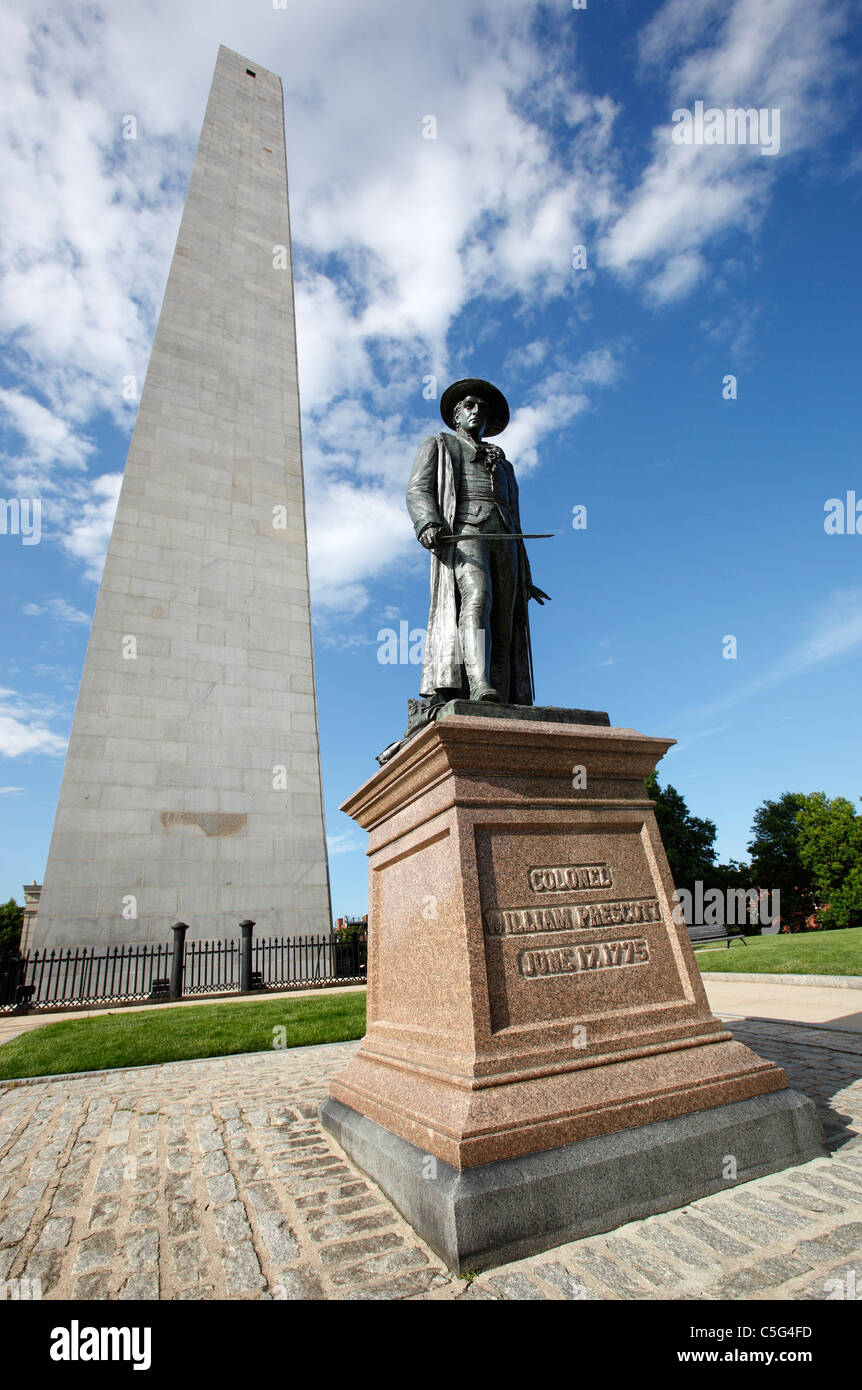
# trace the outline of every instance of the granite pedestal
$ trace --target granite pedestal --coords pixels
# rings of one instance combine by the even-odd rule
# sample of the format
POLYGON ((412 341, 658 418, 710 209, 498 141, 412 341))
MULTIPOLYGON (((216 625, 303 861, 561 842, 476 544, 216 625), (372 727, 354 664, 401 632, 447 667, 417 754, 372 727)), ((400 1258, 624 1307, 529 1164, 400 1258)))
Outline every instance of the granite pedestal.
POLYGON ((320 1118, 351 1158, 381 1186, 421 1235, 455 1268, 483 1267, 660 1210, 825 1153, 813 1105, 789 1090, 784 1072, 737 1043, 710 1012, 685 926, 672 920, 672 881, 644 780, 673 742, 606 725, 606 715, 580 723, 565 722, 566 711, 504 717, 458 702, 402 748, 343 807, 370 835, 368 1029, 358 1054, 334 1081, 320 1118))

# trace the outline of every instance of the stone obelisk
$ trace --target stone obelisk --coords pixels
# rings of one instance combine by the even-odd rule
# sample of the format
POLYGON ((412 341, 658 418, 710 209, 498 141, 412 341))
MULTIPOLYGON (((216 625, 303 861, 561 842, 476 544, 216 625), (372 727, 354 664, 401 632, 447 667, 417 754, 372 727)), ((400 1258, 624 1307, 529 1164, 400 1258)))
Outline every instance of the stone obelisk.
POLYGON ((282 91, 280 78, 221 46, 130 449, 91 633, 70 741, 33 945, 167 940, 178 916, 197 938, 236 936, 238 920, 251 917, 261 934, 307 935, 331 929, 311 630, 282 91))

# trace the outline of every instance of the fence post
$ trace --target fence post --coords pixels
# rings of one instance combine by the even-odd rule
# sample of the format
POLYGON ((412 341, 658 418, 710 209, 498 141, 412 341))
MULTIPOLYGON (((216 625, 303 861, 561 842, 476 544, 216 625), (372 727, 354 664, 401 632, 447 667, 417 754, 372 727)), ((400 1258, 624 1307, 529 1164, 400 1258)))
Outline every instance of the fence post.
POLYGON ((247 992, 251 990, 252 961, 252 932, 255 925, 254 921, 247 919, 239 924, 242 933, 240 971, 240 992, 247 992))
POLYGON ((182 997, 183 991, 184 960, 185 935, 188 929, 188 924, 181 922, 176 922, 171 928, 173 935, 173 947, 170 992, 172 998, 178 999, 182 997))

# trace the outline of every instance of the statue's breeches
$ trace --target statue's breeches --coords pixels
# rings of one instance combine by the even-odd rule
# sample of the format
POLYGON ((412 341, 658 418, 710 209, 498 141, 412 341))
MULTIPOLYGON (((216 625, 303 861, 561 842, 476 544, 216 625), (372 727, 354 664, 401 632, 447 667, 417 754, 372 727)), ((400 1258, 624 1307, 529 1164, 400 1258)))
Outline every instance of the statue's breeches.
POLYGON ((482 530, 499 531, 499 518, 494 516, 478 524, 466 524, 460 530, 476 534, 476 541, 459 541, 454 557, 454 571, 459 597, 459 638, 472 696, 480 686, 490 683, 504 703, 508 701, 510 692, 510 657, 513 615, 518 576, 518 552, 516 542, 481 541, 482 530))

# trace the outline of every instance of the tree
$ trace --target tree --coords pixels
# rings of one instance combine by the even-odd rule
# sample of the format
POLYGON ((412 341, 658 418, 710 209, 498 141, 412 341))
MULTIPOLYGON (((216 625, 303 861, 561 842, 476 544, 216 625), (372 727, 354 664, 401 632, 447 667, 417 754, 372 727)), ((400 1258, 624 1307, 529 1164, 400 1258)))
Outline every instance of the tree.
POLYGON ((780 891, 782 929, 793 932, 805 929, 806 921, 814 913, 817 903, 814 878, 809 864, 803 861, 800 852, 800 816, 807 799, 804 794, 787 792, 776 801, 767 800, 755 811, 752 828, 753 836, 747 847, 751 855, 751 871, 756 886, 771 892, 780 891))
POLYGON ((708 881, 715 873, 715 847, 716 826, 712 821, 692 816, 682 795, 671 784, 662 789, 654 771, 646 780, 648 793, 655 803, 656 819, 674 881, 675 887, 694 893, 695 881, 708 881))
POLYGON ((10 898, 6 904, 0 904, 0 953, 6 953, 18 950, 23 923, 24 909, 22 905, 18 905, 14 898, 10 898))
POLYGON ((811 875, 818 904, 817 916, 824 929, 862 926, 862 820, 849 800, 839 796, 830 801, 822 791, 805 796, 797 818, 799 854, 800 861, 811 875))

